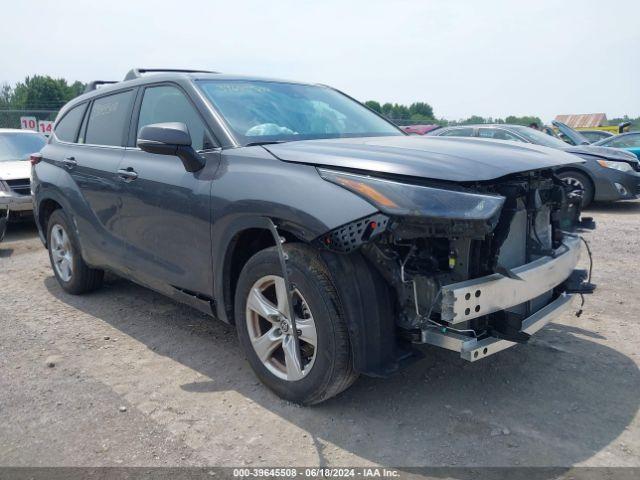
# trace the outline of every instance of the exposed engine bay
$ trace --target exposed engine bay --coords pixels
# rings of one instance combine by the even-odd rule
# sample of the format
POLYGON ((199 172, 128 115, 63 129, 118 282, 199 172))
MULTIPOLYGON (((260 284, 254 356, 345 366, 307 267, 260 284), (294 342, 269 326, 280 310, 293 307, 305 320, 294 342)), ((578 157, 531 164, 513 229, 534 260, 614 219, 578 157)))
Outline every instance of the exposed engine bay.
MULTIPOLYGON (((570 307, 573 294, 591 293, 595 287, 590 283, 590 272, 574 269, 578 259, 581 239, 575 232, 581 228, 595 228, 591 219, 580 220, 580 198, 548 170, 516 174, 491 182, 480 182, 459 186, 464 191, 485 196, 497 205, 485 210, 483 218, 449 218, 445 216, 391 215, 386 212, 354 222, 328 234, 321 239, 325 248, 345 253, 358 248, 394 290, 397 301, 396 323, 401 336, 415 343, 430 343, 460 351, 463 357, 472 360, 515 344, 526 342, 531 334, 548 322, 553 311, 570 307)), ((363 191, 366 197, 373 194, 356 185, 354 191, 363 191)), ((344 186, 351 180, 336 179, 344 186)), ((393 195, 385 199, 393 203, 393 195)))

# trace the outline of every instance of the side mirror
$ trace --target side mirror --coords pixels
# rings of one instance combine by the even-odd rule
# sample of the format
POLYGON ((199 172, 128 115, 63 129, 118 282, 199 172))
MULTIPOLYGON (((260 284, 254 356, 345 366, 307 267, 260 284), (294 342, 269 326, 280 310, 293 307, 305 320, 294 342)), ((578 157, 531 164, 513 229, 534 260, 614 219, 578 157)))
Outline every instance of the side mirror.
POLYGON ((205 161, 192 147, 191 137, 185 124, 178 122, 171 122, 169 123, 160 123, 147 125, 140 130, 137 141, 137 146, 145 152, 164 155, 178 156, 181 160, 186 170, 190 172, 198 171, 204 167, 205 161))

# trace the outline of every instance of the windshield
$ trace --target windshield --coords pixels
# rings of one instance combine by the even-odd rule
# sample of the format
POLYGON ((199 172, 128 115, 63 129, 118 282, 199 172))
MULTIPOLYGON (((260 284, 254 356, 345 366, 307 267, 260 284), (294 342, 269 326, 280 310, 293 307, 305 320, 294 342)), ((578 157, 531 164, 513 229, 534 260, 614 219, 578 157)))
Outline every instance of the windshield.
POLYGON ((510 126, 510 128, 533 144, 556 148, 564 148, 568 146, 565 142, 556 137, 552 136, 529 127, 521 126, 510 126))
POLYGON ((268 81, 226 80, 207 80, 198 82, 207 97, 224 118, 240 143, 244 145, 253 143, 310 139, 398 135, 404 135, 399 129, 348 97, 328 87, 268 81))
POLYGON ((31 154, 38 152, 42 149, 46 142, 45 138, 41 135, 36 133, 0 133, 0 162, 20 160, 28 160, 31 154))

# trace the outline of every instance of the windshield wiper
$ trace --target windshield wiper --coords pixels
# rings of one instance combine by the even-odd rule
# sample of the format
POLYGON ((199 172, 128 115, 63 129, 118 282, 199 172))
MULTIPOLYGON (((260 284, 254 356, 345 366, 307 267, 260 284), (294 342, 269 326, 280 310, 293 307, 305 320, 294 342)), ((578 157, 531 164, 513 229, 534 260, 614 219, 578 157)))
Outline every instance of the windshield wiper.
POLYGON ((285 143, 285 141, 283 140, 273 140, 271 141, 261 141, 251 142, 244 145, 245 146, 260 146, 265 145, 276 144, 285 143))

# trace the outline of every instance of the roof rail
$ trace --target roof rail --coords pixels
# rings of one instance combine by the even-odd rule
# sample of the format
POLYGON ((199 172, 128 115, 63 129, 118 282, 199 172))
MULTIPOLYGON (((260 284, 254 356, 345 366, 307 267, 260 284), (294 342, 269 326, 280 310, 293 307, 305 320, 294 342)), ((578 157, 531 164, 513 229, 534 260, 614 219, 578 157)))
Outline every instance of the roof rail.
POLYGON ((134 68, 129 71, 125 76, 124 81, 135 79, 140 77, 143 73, 148 73, 171 72, 176 73, 219 73, 219 72, 203 70, 183 69, 157 68, 134 68))
POLYGON ((95 80, 97 81, 92 81, 87 84, 85 88, 84 93, 86 93, 97 89, 98 86, 102 85, 118 83, 117 81, 111 81, 95 80))

